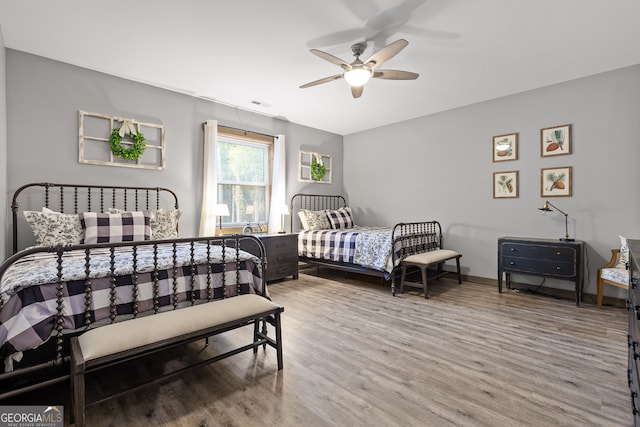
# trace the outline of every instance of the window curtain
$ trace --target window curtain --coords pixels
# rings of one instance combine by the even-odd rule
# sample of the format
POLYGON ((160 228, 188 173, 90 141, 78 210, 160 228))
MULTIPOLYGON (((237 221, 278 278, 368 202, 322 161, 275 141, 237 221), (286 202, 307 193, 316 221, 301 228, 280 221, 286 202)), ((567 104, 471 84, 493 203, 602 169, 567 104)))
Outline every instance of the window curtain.
POLYGON ((207 120, 204 125, 204 152, 203 187, 202 202, 199 232, 199 236, 214 236, 216 229, 216 217, 212 213, 217 201, 217 126, 218 128, 217 120, 207 120))
MULTIPOLYGON (((269 232, 277 232, 281 227, 282 212, 283 206, 287 204, 285 197, 286 169, 285 164, 285 135, 276 135, 274 141, 274 147, 273 170, 270 206, 268 228, 269 232)), ((286 223, 289 219, 285 217, 285 229, 287 228, 286 223)))

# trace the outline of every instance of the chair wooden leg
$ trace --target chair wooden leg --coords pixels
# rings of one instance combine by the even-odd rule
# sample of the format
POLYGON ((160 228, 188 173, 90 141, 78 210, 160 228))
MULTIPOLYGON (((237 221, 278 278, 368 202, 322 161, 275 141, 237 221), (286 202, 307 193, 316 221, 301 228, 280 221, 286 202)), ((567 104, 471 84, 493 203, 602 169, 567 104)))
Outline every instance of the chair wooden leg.
POLYGON ((425 299, 429 298, 428 295, 427 273, 427 266, 425 265, 426 266, 421 266, 422 278, 423 282, 424 296, 425 299))
POLYGON ((597 308, 600 309, 602 308, 603 298, 603 290, 604 284, 601 279, 602 278, 598 278, 597 283, 597 308))
POLYGON ((462 280, 461 279, 460 259, 460 257, 456 257, 457 275, 458 279, 458 283, 461 284, 462 280))

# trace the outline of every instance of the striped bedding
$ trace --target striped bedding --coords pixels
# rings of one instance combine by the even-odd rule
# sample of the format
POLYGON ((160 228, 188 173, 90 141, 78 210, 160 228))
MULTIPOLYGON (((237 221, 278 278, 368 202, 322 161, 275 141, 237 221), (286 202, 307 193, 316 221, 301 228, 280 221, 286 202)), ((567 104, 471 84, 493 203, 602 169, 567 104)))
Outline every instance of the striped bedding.
POLYGON ((393 269, 391 257, 392 235, 393 228, 389 227, 372 227, 359 226, 348 229, 333 229, 301 231, 298 235, 298 256, 315 259, 354 264, 390 274, 393 269))
MULTIPOLYGON (((226 248, 225 256, 226 268, 222 269, 222 249, 218 246, 211 246, 208 254, 206 244, 177 243, 175 255, 172 245, 156 245, 158 249, 157 255, 153 254, 152 246, 139 247, 136 254, 135 265, 138 287, 137 304, 133 297, 134 261, 131 248, 119 248, 115 250, 115 270, 113 274, 116 285, 115 296, 110 293, 110 285, 112 276, 109 252, 101 249, 92 250, 90 260, 90 272, 92 295, 89 319, 85 318, 86 261, 84 251, 64 253, 62 268, 63 326, 66 331, 85 327, 87 320, 91 323, 110 321, 110 299, 115 297, 117 314, 122 315, 153 310, 155 306, 171 309, 175 305, 189 304, 191 300, 206 299, 209 294, 215 299, 223 296, 222 284, 224 279, 226 297, 241 293, 258 293, 267 295, 262 283, 260 259, 242 251, 236 266, 236 249, 226 248), (154 268, 158 273, 157 294, 154 298, 154 268), (236 285, 237 273, 240 278, 240 286, 236 285), (173 268, 174 256, 178 268, 173 268), (208 261, 212 268, 207 268, 208 261)), ((1 309, 0 314, 0 357, 7 357, 43 344, 55 331, 57 288, 56 254, 37 252, 22 259, 7 270, 0 284, 1 309)), ((10 365, 12 360, 4 361, 10 365)))

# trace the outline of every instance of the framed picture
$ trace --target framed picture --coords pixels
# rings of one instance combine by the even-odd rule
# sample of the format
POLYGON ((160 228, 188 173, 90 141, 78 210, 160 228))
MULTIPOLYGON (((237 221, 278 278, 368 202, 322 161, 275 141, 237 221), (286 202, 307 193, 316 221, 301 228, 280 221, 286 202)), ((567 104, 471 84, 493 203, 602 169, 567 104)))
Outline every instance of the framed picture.
POLYGON ((541 197, 570 197, 572 194, 572 167, 566 166, 568 167, 545 168, 541 169, 541 197))
POLYGON ((571 154, 572 149, 571 130, 571 124, 562 125, 541 129, 541 157, 546 157, 571 154))
POLYGON ((493 162, 505 161, 518 159, 518 133, 513 133, 511 134, 499 135, 493 137, 492 146, 493 158, 493 162))
POLYGON ((504 198, 518 198, 518 171, 507 171, 503 172, 494 172, 493 177, 493 199, 504 198))

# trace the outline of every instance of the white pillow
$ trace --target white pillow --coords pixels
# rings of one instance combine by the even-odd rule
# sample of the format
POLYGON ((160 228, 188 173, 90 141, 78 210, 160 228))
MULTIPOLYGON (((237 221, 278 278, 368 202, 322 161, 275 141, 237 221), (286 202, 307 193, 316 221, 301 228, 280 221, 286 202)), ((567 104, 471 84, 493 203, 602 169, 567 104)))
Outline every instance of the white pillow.
POLYGON ((42 208, 42 212, 32 211, 24 211, 23 213, 34 234, 38 246, 74 245, 82 243, 83 231, 78 214, 65 214, 53 211, 47 208, 42 208))
POLYGON ((331 225, 329 219, 325 210, 320 211, 316 211, 308 210, 304 209, 303 211, 305 216, 308 227, 307 230, 322 230, 331 229, 331 225))
POLYGON ((620 252, 619 261, 615 268, 627 268, 628 260, 629 262, 628 255, 628 247, 626 238, 622 236, 618 236, 620 240, 621 247, 620 248, 620 252))
POLYGON ((153 212, 153 216, 151 220, 151 230, 152 234, 151 236, 153 240, 172 239, 178 237, 178 222, 182 212, 176 209, 168 210, 161 209, 153 212))
POLYGON ((309 230, 309 226, 306 219, 306 215, 304 211, 302 210, 301 209, 298 213, 298 216, 300 220, 303 230, 309 230))

